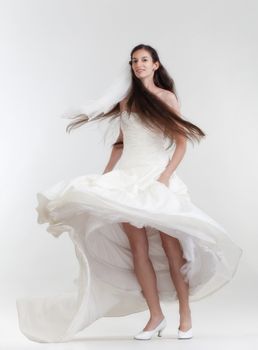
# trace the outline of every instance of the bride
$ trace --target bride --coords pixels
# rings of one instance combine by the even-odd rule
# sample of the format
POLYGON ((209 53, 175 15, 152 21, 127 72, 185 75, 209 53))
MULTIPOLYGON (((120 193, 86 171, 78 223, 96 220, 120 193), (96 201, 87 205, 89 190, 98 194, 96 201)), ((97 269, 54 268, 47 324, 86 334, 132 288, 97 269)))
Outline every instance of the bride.
MULTIPOLYGON (((150 318, 148 322, 141 333, 135 336, 135 338, 143 338, 150 337, 154 331, 158 331, 165 328, 165 318, 161 308, 158 293, 156 275, 151 261, 148 255, 148 241, 145 228, 138 228, 125 221, 123 228, 128 237, 133 255, 135 272, 144 294, 150 311, 150 318), (144 331, 153 331, 147 333, 144 331)), ((173 83, 171 82, 171 90, 156 85, 155 82, 161 81, 158 70, 162 71, 160 75, 168 81, 170 80, 164 69, 157 58, 157 54, 153 48, 143 45, 139 45, 131 52, 131 65, 135 79, 139 79, 143 86, 142 90, 145 91, 146 89, 150 92, 148 97, 154 95, 167 105, 172 107, 170 119, 172 124, 181 121, 174 114, 180 116, 179 105, 175 94, 173 90, 173 83)), ((178 239, 160 231, 161 242, 169 263, 171 277, 175 286, 178 296, 180 320, 178 336, 187 338, 192 336, 192 327, 191 314, 188 297, 188 283, 184 281, 180 268, 184 265, 186 261, 183 257, 182 250, 178 239)), ((183 157, 186 150, 186 138, 183 132, 174 135, 176 147, 171 160, 157 180, 168 186, 170 177, 179 164, 183 157)), ((120 157, 123 151, 123 134, 120 127, 120 133, 112 151, 110 160, 105 169, 104 173, 111 171, 120 157)), ((125 97, 120 103, 120 110, 122 112, 127 110, 128 97, 125 97)), ((192 129, 199 132, 202 137, 205 134, 191 125, 192 129)), ((152 116, 159 122, 161 113, 157 116, 152 116)), ((183 122, 180 126, 185 126, 183 122)), ((164 86, 161 82, 159 85, 164 86)))

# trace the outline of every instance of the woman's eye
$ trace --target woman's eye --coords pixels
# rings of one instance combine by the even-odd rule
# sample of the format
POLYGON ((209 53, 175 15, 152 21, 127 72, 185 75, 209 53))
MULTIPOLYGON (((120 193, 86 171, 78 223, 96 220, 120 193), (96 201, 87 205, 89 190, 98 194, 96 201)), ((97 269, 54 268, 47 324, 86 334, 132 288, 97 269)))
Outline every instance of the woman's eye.
MULTIPOLYGON (((135 60, 131 62, 135 63, 138 61, 135 60)), ((147 61, 147 59, 143 59, 143 61, 147 61)))

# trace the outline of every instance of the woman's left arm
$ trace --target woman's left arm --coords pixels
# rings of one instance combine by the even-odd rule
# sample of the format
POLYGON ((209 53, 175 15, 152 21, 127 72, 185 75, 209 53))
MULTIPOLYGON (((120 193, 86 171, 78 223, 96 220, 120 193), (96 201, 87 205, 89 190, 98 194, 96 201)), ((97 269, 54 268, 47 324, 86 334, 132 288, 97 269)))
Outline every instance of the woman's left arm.
MULTIPOLYGON (((176 135, 175 137, 175 141, 176 147, 174 151, 172 156, 163 172, 159 176, 158 180, 168 186, 170 177, 177 167, 183 158, 186 151, 187 145, 187 140, 185 136, 181 135, 176 135)), ((177 112, 180 114, 180 111, 178 102, 175 96, 171 91, 164 96, 163 101, 169 105, 177 112)))

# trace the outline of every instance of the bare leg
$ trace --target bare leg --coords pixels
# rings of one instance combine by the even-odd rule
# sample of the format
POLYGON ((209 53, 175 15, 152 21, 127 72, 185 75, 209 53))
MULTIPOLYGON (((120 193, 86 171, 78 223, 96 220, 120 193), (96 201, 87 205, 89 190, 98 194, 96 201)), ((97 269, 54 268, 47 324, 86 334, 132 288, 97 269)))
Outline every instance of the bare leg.
POLYGON ((162 242, 163 247, 169 262, 170 274, 176 290, 177 292, 179 303, 180 325, 180 330, 185 331, 192 327, 191 318, 191 313, 189 305, 189 285, 184 280, 182 275, 180 271, 181 266, 187 261, 183 257, 183 252, 179 240, 163 232, 159 231, 162 242))
POLYGON ((145 228, 138 228, 126 222, 123 225, 124 230, 129 240, 132 252, 134 265, 134 270, 149 308, 150 314, 150 319, 146 326, 145 325, 144 331, 151 330, 157 326, 160 321, 164 318, 160 304, 157 286, 156 274, 151 261, 148 254, 148 240, 145 228))

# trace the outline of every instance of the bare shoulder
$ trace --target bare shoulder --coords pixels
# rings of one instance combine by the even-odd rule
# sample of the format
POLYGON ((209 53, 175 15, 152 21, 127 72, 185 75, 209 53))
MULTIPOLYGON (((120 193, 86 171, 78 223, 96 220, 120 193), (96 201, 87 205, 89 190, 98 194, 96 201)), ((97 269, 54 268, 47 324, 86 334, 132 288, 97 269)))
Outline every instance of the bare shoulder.
POLYGON ((175 94, 172 92, 168 90, 163 90, 162 94, 159 95, 159 96, 162 100, 162 101, 166 103, 174 109, 179 112, 180 107, 179 106, 178 100, 175 94))
POLYGON ((168 90, 162 89, 161 89, 158 95, 161 99, 168 101, 177 101, 176 95, 172 92, 168 90))

